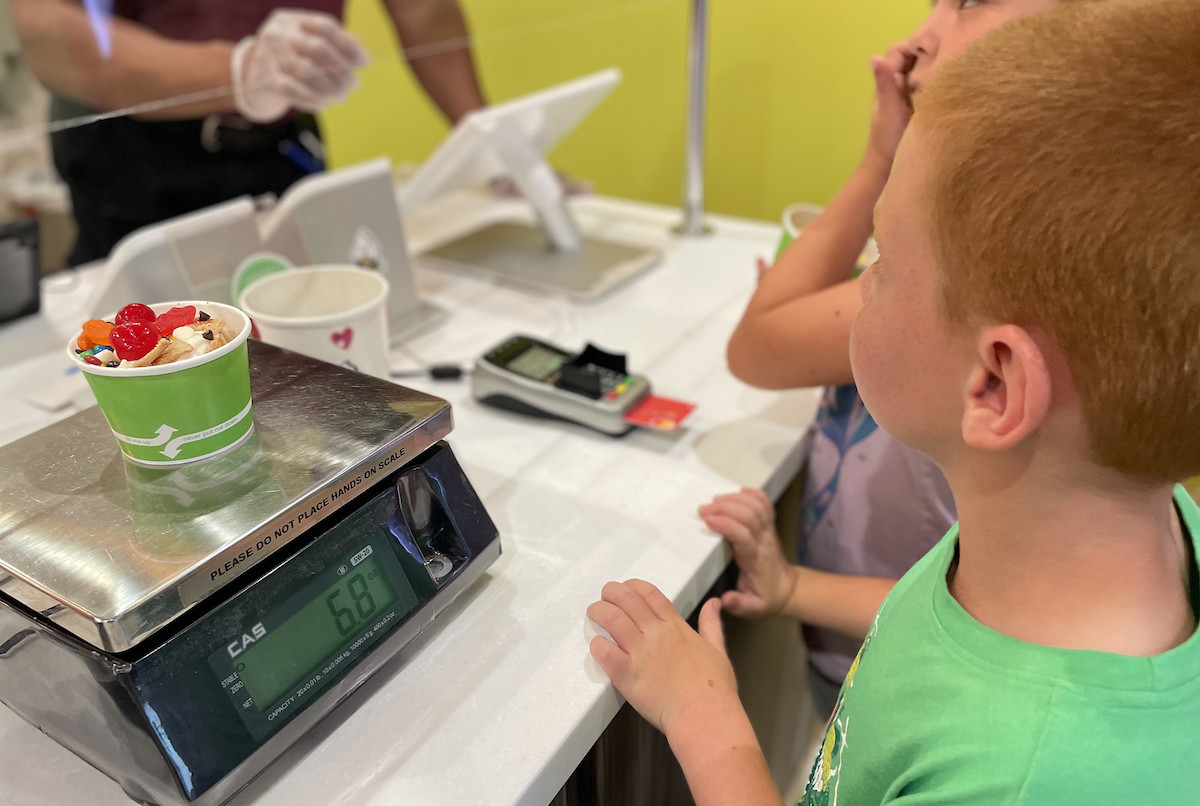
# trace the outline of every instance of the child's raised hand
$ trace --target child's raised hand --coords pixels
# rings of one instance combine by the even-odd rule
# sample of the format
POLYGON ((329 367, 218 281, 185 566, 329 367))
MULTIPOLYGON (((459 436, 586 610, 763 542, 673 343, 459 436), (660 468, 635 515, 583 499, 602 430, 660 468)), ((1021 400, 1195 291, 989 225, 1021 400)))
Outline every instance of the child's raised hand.
POLYGON ((699 634, 691 629, 667 598, 654 585, 635 579, 623 583, 611 582, 603 587, 601 600, 587 607, 587 616, 611 635, 612 641, 600 636, 591 639, 590 653, 624 697, 647 720, 670 737, 670 730, 683 713, 693 713, 702 724, 708 715, 739 707, 734 672, 726 655, 720 617, 721 600, 711 599, 703 606, 699 618, 699 634))
POLYGON ((732 549, 739 572, 736 590, 726 592, 722 597, 722 605, 732 614, 745 617, 757 617, 781 613, 796 584, 795 570, 784 556, 774 525, 775 514, 772 503, 761 490, 744 488, 738 492, 717 496, 712 503, 699 507, 699 513, 709 528, 725 537, 732 549))
POLYGON ((916 62, 916 54, 906 43, 893 46, 883 57, 873 57, 870 63, 875 79, 876 90, 867 153, 868 157, 874 157, 889 171, 901 138, 912 114, 912 104, 908 76, 916 62))

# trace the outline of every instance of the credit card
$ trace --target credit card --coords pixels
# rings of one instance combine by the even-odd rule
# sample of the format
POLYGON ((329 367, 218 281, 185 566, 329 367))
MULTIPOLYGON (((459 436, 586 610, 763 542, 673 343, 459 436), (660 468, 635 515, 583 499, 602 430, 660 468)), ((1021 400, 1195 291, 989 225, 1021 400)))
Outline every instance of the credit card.
POLYGON ((647 395, 624 415, 624 420, 633 425, 666 431, 675 431, 687 416, 696 408, 696 404, 689 403, 655 395, 647 395))

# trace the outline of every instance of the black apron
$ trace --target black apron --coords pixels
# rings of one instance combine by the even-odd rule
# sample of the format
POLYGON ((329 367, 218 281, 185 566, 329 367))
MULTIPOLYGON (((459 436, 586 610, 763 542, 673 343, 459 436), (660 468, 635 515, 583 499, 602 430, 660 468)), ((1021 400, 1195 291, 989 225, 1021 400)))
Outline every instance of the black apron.
MULTIPOLYGON (((309 172, 280 152, 280 144, 294 143, 302 128, 317 133, 316 119, 304 114, 270 127, 239 128, 212 120, 146 121, 125 117, 106 120, 54 133, 51 138, 55 167, 69 188, 79 234, 69 259, 72 266, 106 257, 120 239, 136 229, 244 195, 280 194, 309 172)), ((50 116, 56 120, 88 114, 92 111, 65 99, 54 98, 50 116)))

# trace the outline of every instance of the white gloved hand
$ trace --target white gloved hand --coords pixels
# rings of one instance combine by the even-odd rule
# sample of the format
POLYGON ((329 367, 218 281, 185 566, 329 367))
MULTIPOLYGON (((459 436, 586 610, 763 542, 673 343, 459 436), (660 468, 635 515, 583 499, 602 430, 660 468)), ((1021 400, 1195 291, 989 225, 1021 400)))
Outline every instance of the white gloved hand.
POLYGON ((263 123, 278 119, 293 108, 309 112, 319 111, 331 102, 342 99, 355 83, 354 70, 367 64, 367 55, 356 38, 347 32, 336 18, 324 13, 304 10, 276 9, 263 23, 255 34, 240 41, 233 51, 231 65, 234 100, 238 112, 249 121, 263 123))

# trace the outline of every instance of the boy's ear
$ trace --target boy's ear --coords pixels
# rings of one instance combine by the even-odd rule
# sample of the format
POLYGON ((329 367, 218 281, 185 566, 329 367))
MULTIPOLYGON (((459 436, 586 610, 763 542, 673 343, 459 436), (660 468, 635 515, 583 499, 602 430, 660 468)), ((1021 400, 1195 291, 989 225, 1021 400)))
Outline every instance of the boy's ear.
POLYGON ((969 375, 964 393, 963 439, 969 446, 984 450, 1005 450, 1020 443, 1043 423, 1048 413, 1051 397, 1051 375, 1042 349, 1028 331, 1015 325, 1007 324, 988 328, 979 335, 976 344, 976 363, 969 375))

